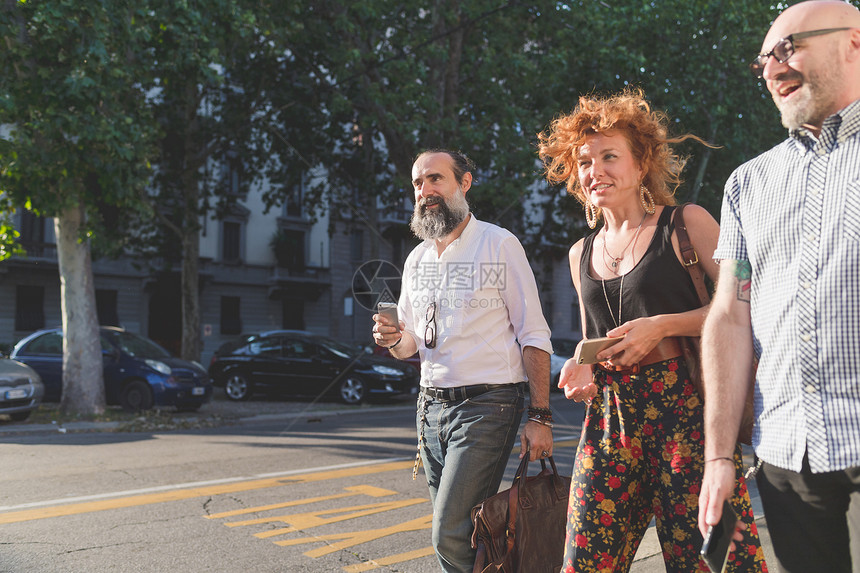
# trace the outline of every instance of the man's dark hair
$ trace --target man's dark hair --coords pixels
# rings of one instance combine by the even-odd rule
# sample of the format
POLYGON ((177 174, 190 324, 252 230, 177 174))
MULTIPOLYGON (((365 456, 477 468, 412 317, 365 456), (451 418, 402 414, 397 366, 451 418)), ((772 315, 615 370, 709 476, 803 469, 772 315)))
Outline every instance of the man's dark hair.
POLYGON ((464 153, 443 148, 434 148, 421 152, 416 158, 416 160, 425 155, 437 153, 443 153, 451 157, 453 165, 453 173, 458 184, 462 184, 464 175, 468 172, 474 174, 476 167, 473 161, 467 156, 464 153))

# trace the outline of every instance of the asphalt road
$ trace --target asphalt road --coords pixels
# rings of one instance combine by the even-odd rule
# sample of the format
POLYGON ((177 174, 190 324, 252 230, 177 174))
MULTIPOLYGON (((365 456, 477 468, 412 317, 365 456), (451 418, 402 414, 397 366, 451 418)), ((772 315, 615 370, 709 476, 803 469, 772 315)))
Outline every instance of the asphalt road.
MULTIPOLYGON (((0 572, 180 571, 193 573, 216 571, 303 572, 368 571, 428 573, 440 570, 429 546, 429 498, 422 474, 413 482, 411 472, 414 455, 414 404, 407 402, 357 408, 305 403, 246 403, 242 419, 221 427, 171 431, 103 432, 97 427, 16 431, 14 426, 0 425, 0 540, 0 572)), ((557 464, 562 473, 570 473, 582 412, 557 394, 553 398, 557 464)), ((664 570, 652 529, 639 549, 632 571, 639 573, 664 570)), ((511 457, 505 482, 509 483, 517 464, 516 454, 511 457)), ((217 401, 202 416, 229 407, 217 401)))

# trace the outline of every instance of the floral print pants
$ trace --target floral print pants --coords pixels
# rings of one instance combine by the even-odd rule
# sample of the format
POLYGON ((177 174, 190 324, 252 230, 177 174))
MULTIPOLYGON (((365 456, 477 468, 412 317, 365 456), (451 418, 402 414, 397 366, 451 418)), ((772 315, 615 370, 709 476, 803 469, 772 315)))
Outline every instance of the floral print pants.
MULTIPOLYGON (((570 492, 563 573, 629 571, 637 549, 653 517, 656 524, 667 573, 709 572, 698 553, 703 541, 697 527, 699 493, 704 467, 703 404, 682 359, 678 358, 645 366, 638 375, 610 374, 598 370, 594 380, 600 390, 587 407, 583 430, 575 461, 570 492)), ((731 502, 740 520, 747 524, 743 539, 729 558, 727 571, 767 571, 742 470, 741 448, 739 444, 734 455, 738 478, 735 494, 731 502)))

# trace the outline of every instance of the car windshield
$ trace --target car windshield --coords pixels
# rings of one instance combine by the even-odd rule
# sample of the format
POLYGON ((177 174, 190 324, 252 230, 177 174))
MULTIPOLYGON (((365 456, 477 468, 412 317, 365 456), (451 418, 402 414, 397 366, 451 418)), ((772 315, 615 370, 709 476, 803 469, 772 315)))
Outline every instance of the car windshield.
POLYGON ((107 332, 106 335, 124 352, 132 356, 140 358, 162 359, 171 357, 169 352, 155 343, 147 339, 128 332, 107 332))
POLYGON ((314 337, 313 340, 335 354, 343 358, 350 358, 356 355, 359 351, 349 346, 331 339, 323 337, 314 337))

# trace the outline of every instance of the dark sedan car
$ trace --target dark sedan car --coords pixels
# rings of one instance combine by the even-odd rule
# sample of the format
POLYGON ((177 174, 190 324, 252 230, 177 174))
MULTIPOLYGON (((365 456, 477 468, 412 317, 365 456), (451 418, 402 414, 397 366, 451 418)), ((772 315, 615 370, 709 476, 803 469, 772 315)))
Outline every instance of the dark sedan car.
POLYGON ((214 354, 209 370, 216 386, 224 387, 227 398, 234 400, 247 400, 254 392, 315 396, 323 394, 337 397, 347 404, 358 404, 371 394, 392 395, 417 392, 419 375, 413 367, 394 359, 374 356, 326 337, 303 331, 280 330, 245 336, 236 341, 226 343, 214 354))
MULTIPOLYGON (((104 368, 104 381, 107 404, 118 404, 128 411, 146 410, 156 406, 174 406, 183 411, 193 411, 198 409, 211 398, 212 392, 211 380, 202 365, 173 357, 169 352, 151 340, 123 329, 111 327, 101 327, 100 334, 104 368)), ((44 402, 61 400, 62 390, 63 335, 61 328, 36 332, 19 341, 11 353, 11 357, 30 366, 40 374, 45 387, 44 402)))

